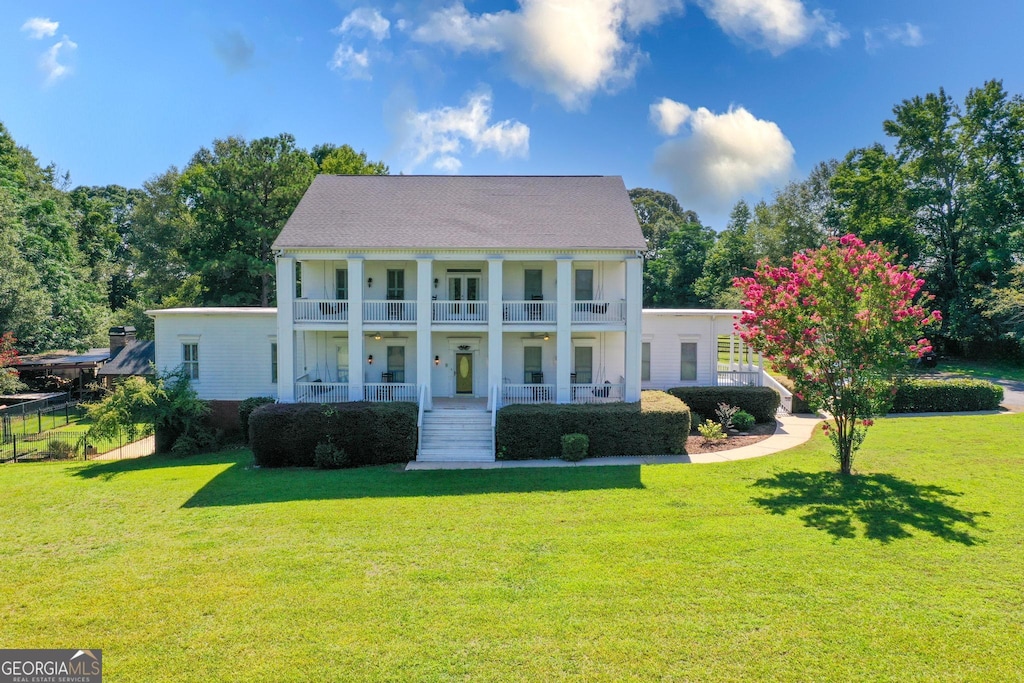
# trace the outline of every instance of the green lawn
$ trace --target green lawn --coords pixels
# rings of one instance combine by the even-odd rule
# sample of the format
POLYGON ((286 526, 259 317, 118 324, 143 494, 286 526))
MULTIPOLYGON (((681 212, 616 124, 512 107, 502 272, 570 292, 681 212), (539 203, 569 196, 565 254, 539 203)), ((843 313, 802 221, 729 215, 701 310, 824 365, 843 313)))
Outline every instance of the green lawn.
POLYGON ((978 379, 991 380, 1003 379, 1024 382, 1024 363, 1005 360, 978 361, 958 360, 941 360, 934 372, 959 374, 978 379))
POLYGON ((250 453, 237 451, 177 460, 157 457, 109 463, 1 465, 0 608, 3 647, 102 647, 108 681, 469 680, 795 680, 1004 681, 1024 678, 1024 415, 879 419, 855 465, 862 474, 846 482, 833 475, 821 432, 805 447, 761 459, 723 464, 409 473, 387 468, 327 472, 249 469, 250 453))

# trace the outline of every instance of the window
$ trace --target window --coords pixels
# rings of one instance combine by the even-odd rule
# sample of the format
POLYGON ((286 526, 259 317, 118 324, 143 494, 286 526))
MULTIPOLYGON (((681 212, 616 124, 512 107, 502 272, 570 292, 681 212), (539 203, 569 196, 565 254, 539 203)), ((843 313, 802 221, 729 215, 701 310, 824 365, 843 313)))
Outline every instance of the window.
POLYGON ((538 269, 524 269, 524 299, 528 301, 535 300, 543 300, 542 275, 542 270, 538 269))
POLYGON ((590 301, 594 299, 593 282, 593 270, 589 269, 580 269, 575 271, 575 299, 579 301, 590 301))
POLYGON ((270 345, 271 349, 271 382, 276 384, 278 381, 278 366, 277 343, 272 341, 270 345))
POLYGON ((302 298, 302 271, 301 262, 297 261, 295 263, 295 298, 302 298))
POLYGON ((576 346, 574 352, 576 383, 583 384, 589 384, 593 382, 593 373, 592 369, 593 361, 593 348, 588 346, 576 346))
POLYGON ((681 342, 681 359, 680 380, 685 381, 696 381, 697 377, 697 344, 694 342, 681 342))
POLYGON ((404 300, 405 296, 404 281, 404 270, 396 269, 387 269, 387 300, 404 300))
POLYGON ((336 269, 336 300, 348 300, 348 273, 347 269, 336 269))
POLYGON ((199 379, 199 368, 198 343, 182 343, 182 363, 187 377, 194 379, 199 379))
POLYGON ((542 348, 539 346, 526 346, 524 349, 524 383, 530 384, 534 382, 535 375, 540 375, 542 381, 542 348))
POLYGON ((405 346, 387 346, 387 372, 391 373, 394 383, 405 383, 405 346))
POLYGON ((338 345, 337 356, 337 381, 340 383, 349 383, 349 347, 347 341, 343 341, 338 345))
POLYGON ((641 368, 641 381, 650 381, 650 364, 651 360, 650 356, 651 350, 651 342, 643 342, 642 345, 641 368))

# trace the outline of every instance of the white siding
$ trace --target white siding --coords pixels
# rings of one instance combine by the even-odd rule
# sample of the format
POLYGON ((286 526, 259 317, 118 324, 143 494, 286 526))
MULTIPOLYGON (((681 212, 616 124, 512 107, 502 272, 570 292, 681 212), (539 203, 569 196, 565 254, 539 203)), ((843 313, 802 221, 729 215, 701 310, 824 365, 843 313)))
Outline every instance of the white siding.
POLYGON ((651 379, 642 383, 643 389, 665 389, 680 386, 705 386, 714 384, 717 367, 717 336, 733 334, 734 316, 739 315, 740 311, 662 310, 646 308, 643 312, 642 337, 644 342, 651 343, 651 379), (681 363, 681 346, 683 342, 697 342, 697 380, 685 382, 680 379, 681 363))
POLYGON ((276 339, 277 325, 275 312, 252 313, 241 311, 200 313, 154 312, 155 326, 155 361, 158 372, 175 370, 182 362, 182 344, 195 341, 199 348, 199 379, 194 381, 194 386, 200 398, 212 400, 239 400, 254 396, 277 396, 277 385, 271 381, 271 343, 276 339))

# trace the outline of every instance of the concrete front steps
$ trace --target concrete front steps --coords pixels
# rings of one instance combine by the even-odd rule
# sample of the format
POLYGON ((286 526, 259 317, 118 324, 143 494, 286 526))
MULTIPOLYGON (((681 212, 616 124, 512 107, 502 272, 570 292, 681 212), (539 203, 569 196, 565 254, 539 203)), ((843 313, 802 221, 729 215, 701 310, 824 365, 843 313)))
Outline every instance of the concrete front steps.
POLYGON ((453 409, 435 409, 424 413, 421 440, 421 447, 417 457, 417 462, 494 462, 490 413, 485 410, 453 409))

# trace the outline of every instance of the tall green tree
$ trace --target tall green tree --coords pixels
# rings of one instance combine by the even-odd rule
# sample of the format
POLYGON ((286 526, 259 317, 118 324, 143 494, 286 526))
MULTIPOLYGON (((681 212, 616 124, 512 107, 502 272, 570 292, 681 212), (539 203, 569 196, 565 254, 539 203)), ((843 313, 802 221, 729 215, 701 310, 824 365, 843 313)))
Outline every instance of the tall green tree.
POLYGON ((320 173, 331 174, 358 175, 389 175, 389 167, 382 161, 369 161, 365 151, 356 152, 354 148, 347 144, 337 146, 329 143, 315 146, 311 151, 311 155, 316 163, 320 173))
POLYGON ((732 210, 727 227, 721 232, 708 252, 700 277, 694 285, 694 293, 703 305, 724 308, 735 308, 739 306, 740 298, 739 292, 731 285, 735 278, 749 275, 756 265, 753 241, 749 233, 752 214, 748 204, 741 199, 732 210))
POLYGON ((234 137, 215 141, 212 149, 202 148, 193 158, 180 179, 182 196, 197 223, 186 256, 192 270, 201 276, 205 304, 270 306, 275 300, 273 255, 271 245, 317 172, 316 163, 307 152, 295 146, 294 136, 282 134, 250 141, 234 137))
POLYGON ((819 247, 835 230, 832 218, 833 197, 828 183, 837 166, 835 159, 817 164, 805 180, 791 182, 775 193, 772 203, 760 202, 755 207, 749 231, 757 259, 765 258, 776 264, 785 263, 795 251, 819 247))

